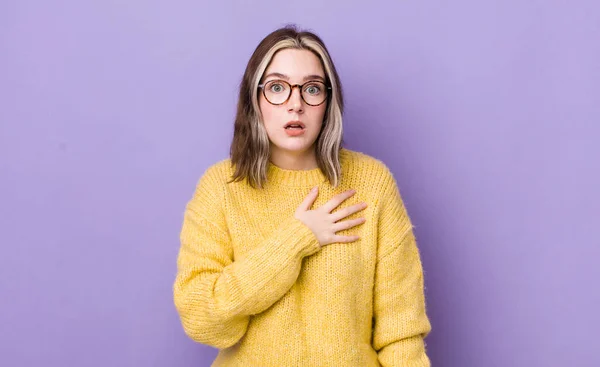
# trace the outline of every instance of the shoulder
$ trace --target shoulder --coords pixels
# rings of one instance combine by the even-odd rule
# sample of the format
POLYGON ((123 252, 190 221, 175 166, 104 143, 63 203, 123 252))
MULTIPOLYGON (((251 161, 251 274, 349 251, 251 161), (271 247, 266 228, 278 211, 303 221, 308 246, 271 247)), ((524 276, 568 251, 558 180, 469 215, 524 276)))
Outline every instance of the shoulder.
POLYGON ((230 158, 225 158, 214 162, 206 167, 200 176, 198 181, 197 186, 211 188, 222 187, 227 181, 231 177, 232 171, 231 166, 231 162, 230 158))
POLYGON ((392 171, 383 161, 373 156, 363 152, 342 148, 340 155, 344 171, 344 173, 352 179, 362 181, 367 180, 369 185, 374 185, 381 188, 396 184, 392 171))
POLYGON ((403 202, 397 181, 390 167, 380 159, 365 153, 346 149, 344 149, 344 174, 350 187, 366 190, 372 202, 377 206, 391 203, 402 206, 403 202))
POLYGON ((233 170, 232 169, 231 158, 225 158, 215 162, 206 168, 204 175, 215 176, 223 180, 226 180, 233 170))

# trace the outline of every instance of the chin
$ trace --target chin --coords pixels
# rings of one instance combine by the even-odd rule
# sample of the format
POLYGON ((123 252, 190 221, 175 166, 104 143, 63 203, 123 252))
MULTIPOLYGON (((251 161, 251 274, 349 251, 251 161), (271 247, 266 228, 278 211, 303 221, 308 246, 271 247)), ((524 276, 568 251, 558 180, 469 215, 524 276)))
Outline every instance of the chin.
POLYGON ((289 142, 280 142, 272 143, 270 144, 276 148, 276 149, 284 151, 297 152, 302 152, 307 150, 312 147, 313 147, 315 142, 309 142, 303 141, 291 142, 287 141, 289 142))

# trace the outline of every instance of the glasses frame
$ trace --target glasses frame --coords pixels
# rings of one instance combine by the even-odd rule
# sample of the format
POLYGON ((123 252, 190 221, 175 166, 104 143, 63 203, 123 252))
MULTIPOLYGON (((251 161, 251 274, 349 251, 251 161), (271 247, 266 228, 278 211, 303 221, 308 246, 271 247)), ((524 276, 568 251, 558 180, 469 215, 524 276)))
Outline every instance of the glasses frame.
POLYGON ((278 79, 273 79, 258 85, 258 88, 262 89, 263 95, 267 101, 269 103, 273 105, 282 105, 288 102, 292 94, 295 87, 299 88, 301 98, 307 105, 312 106, 318 106, 324 103, 330 97, 330 93, 328 91, 326 97, 321 103, 317 104, 310 104, 305 100, 302 92, 304 85, 311 83, 318 82, 324 85, 327 91, 333 89, 324 82, 320 80, 309 80, 302 84, 295 84, 293 85, 288 82, 284 80, 278 79), (281 103, 276 104, 271 102, 267 97, 265 88, 266 84, 272 82, 282 82, 286 84, 290 87, 289 89, 289 93, 286 99, 281 103))

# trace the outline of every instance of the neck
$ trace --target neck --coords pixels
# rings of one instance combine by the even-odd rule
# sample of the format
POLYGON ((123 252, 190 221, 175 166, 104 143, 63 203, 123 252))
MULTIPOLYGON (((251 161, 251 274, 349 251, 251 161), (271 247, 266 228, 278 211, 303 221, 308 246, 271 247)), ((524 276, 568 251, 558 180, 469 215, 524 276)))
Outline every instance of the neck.
POLYGON ((292 170, 309 170, 318 168, 314 147, 302 152, 284 151, 272 147, 272 152, 269 160, 276 166, 283 169, 292 170))

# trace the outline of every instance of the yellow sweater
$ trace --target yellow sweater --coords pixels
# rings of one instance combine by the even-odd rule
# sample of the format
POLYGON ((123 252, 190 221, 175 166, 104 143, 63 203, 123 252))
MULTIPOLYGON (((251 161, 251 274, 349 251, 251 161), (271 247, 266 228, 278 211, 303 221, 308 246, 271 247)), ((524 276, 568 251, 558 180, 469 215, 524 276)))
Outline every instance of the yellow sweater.
POLYGON ((205 171, 198 183, 193 197, 187 204, 180 237, 181 245, 177 262, 178 269, 173 288, 175 305, 186 333, 192 340, 221 349, 212 366, 245 367, 341 366, 345 367, 392 366, 430 366, 423 339, 432 330, 425 308, 423 272, 412 224, 404 206, 394 176, 385 164, 367 154, 342 148, 340 155, 342 170, 342 184, 334 189, 319 169, 305 170, 286 170, 269 163, 267 183, 263 189, 254 189, 243 181, 225 184, 233 172, 228 158, 214 164, 205 171), (362 201, 369 203, 367 208, 343 219, 366 217, 366 223, 336 233, 340 235, 360 235, 359 241, 320 246, 312 231, 292 215, 313 187, 318 185, 320 191, 312 209, 322 206, 336 194, 352 188, 357 192, 334 211, 362 201))

